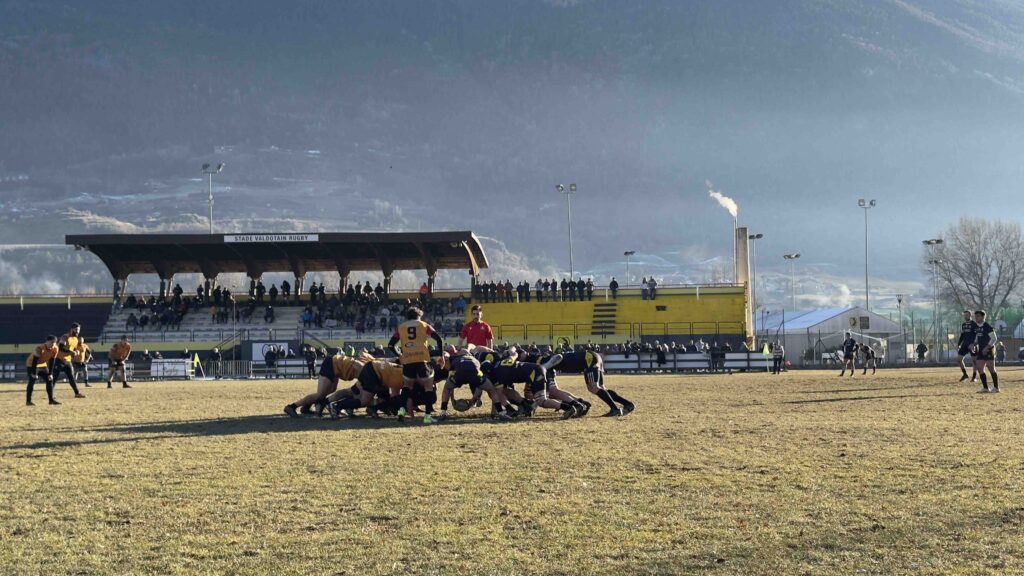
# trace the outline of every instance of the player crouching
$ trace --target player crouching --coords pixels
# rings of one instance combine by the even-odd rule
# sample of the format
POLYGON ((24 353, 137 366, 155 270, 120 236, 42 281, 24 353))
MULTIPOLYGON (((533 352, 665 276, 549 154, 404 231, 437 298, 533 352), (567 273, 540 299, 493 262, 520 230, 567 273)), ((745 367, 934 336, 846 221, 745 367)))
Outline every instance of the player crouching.
POLYGON ((356 379, 363 367, 362 363, 352 358, 339 353, 330 358, 325 358, 321 365, 316 392, 308 395, 295 402, 285 406, 284 411, 290 417, 299 417, 299 413, 304 414, 310 414, 314 412, 313 408, 315 404, 315 414, 320 416, 327 403, 327 397, 337 390, 339 380, 350 381, 356 379))
POLYGON ((589 392, 597 396, 609 406, 609 412, 603 416, 610 417, 624 416, 635 410, 635 404, 621 396, 615 391, 605 387, 603 357, 598 353, 590 351, 575 351, 562 353, 559 362, 552 362, 554 368, 549 373, 549 382, 553 383, 557 372, 565 374, 582 374, 589 392), (621 404, 621 408, 617 404, 621 404))
POLYGON ((54 383, 49 368, 49 362, 58 354, 57 336, 50 335, 43 344, 36 347, 26 360, 26 366, 28 377, 28 383, 26 393, 26 406, 34 406, 32 399, 33 390, 37 379, 43 379, 46 386, 46 391, 50 405, 57 405, 61 403, 56 401, 53 394, 54 383))
POLYGON ((586 408, 581 402, 560 401, 550 397, 548 393, 548 380, 545 366, 533 363, 518 362, 516 352, 512 350, 509 355, 494 365, 489 375, 491 381, 507 390, 513 390, 516 384, 523 383, 533 395, 533 404, 538 407, 549 408, 563 411, 562 419, 573 418, 586 412, 586 408))
POLYGON ((456 410, 465 411, 478 402, 482 392, 486 392, 491 400, 493 409, 492 418, 500 420, 508 420, 512 418, 514 413, 510 404, 506 412, 507 401, 489 379, 485 376, 480 363, 467 349, 457 350, 453 347, 449 347, 449 373, 442 390, 441 409, 438 419, 443 420, 449 417, 448 406, 454 395, 454 390, 468 384, 473 397, 471 401, 455 401, 456 410))

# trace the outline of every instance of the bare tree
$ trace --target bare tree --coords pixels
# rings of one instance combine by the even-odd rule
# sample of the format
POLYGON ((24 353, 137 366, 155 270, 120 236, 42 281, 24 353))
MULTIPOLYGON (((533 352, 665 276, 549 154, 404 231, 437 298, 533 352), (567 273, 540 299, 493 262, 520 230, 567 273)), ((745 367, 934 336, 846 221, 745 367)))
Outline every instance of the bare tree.
POLYGON ((1024 241, 1019 223, 993 221, 977 218, 963 218, 957 223, 948 227, 943 237, 944 243, 929 247, 923 257, 922 264, 928 275, 937 274, 941 299, 955 303, 963 309, 981 308, 991 312, 994 319, 1024 281, 1024 241), (933 267, 932 261, 939 261, 933 267))

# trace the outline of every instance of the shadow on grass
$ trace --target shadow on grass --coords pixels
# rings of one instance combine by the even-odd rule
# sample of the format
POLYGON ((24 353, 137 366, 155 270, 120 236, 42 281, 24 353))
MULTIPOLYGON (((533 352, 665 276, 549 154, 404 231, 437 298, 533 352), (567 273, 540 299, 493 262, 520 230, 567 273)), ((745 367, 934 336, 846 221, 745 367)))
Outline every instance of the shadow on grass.
POLYGON ((917 398, 948 396, 957 396, 957 393, 949 392, 951 393, 929 394, 897 395, 887 395, 865 396, 838 398, 826 398, 820 399, 798 400, 783 402, 783 404, 803 404, 830 403, 854 401, 879 400, 894 399, 917 398))
MULTIPOLYGON (((175 438, 219 436, 260 433, 285 433, 315 430, 351 430, 401 429, 423 426, 419 418, 408 420, 402 424, 393 418, 372 419, 367 417, 343 418, 337 420, 319 419, 314 417, 292 418, 282 415, 256 415, 252 416, 174 421, 162 421, 100 426, 42 430, 50 432, 59 431, 111 434, 101 438, 64 439, 0 446, 0 451, 4 451, 106 444, 175 438)), ((482 424, 498 424, 485 414, 475 414, 468 416, 459 416, 431 426, 458 426, 482 424)), ((556 422, 556 418, 541 417, 537 420, 556 422)), ((502 424, 513 425, 523 419, 502 424)))
POLYGON ((907 389, 940 387, 952 386, 948 383, 936 383, 932 384, 923 384, 895 385, 858 388, 841 388, 822 390, 802 390, 796 392, 804 394, 828 394, 852 392, 879 391, 897 391, 907 389))

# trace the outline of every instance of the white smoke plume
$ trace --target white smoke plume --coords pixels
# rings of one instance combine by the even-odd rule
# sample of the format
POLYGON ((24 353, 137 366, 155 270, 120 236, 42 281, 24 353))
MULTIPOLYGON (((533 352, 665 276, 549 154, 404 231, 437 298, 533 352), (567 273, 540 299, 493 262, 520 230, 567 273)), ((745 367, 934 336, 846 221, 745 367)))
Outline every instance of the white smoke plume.
POLYGON ((713 189, 713 185, 710 181, 706 181, 706 185, 708 189, 709 196, 729 212, 734 219, 738 219, 738 204, 731 198, 713 189))

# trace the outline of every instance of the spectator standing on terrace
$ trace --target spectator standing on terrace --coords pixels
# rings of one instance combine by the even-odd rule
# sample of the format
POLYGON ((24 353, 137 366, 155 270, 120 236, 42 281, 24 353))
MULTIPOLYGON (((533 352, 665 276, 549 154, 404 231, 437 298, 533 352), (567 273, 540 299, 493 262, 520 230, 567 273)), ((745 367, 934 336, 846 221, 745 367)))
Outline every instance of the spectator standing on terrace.
POLYGON ((536 301, 541 303, 543 300, 544 289, 544 285, 542 281, 538 278, 534 286, 536 301))
POLYGON ((317 297, 319 293, 317 285, 315 281, 310 284, 309 290, 309 304, 312 306, 316 306, 317 297))
POLYGON ((272 284, 269 290, 270 306, 276 306, 277 304, 278 289, 277 289, 276 285, 272 284))
POLYGON ((560 291, 561 301, 566 301, 568 287, 568 283, 567 279, 563 278, 563 279, 559 285, 560 291))
POLYGON ((641 290, 642 300, 647 300, 649 293, 648 281, 646 277, 643 277, 641 281, 641 290))
POLYGON ((256 299, 257 303, 262 304, 264 301, 264 296, 266 293, 266 289, 261 280, 259 280, 256 287, 256 299))
POLYGON ((656 298, 656 291, 658 284, 653 275, 648 282, 650 299, 653 300, 656 298))
POLYGON ((204 289, 202 284, 197 286, 196 293, 196 302, 205 302, 205 296, 204 289))
POLYGON ((588 301, 592 301, 593 297, 593 293, 595 286, 592 278, 588 278, 586 285, 586 289, 587 297, 588 301))
POLYGON ((423 282, 419 289, 419 293, 420 301, 425 304, 428 298, 429 294, 429 288, 427 283, 423 282))
POLYGON ((254 299, 256 292, 256 280, 253 276, 250 279, 248 294, 250 299, 254 299))
POLYGON ((586 280, 585 282, 581 276, 580 279, 576 282, 576 286, 579 300, 583 302, 585 297, 586 291, 586 280))
POLYGON ((287 280, 283 280, 281 284, 281 292, 284 300, 287 306, 290 301, 291 286, 287 280))
POLYGON ((613 299, 617 299, 617 294, 619 287, 619 285, 615 277, 612 277, 609 284, 609 288, 611 295, 613 299))
POLYGON ((376 286, 373 290, 374 293, 377 297, 378 301, 384 302, 385 296, 385 291, 381 283, 379 281, 376 286))
MULTIPOLYGON (((322 303, 326 301, 326 294, 325 283, 321 281, 320 287, 319 285, 318 292, 319 296, 318 301, 322 303)), ((369 286, 367 283, 367 289, 369 286)))
POLYGON ((504 295, 505 291, 505 287, 503 283, 498 282, 496 285, 492 282, 492 286, 494 286, 494 293, 496 301, 500 303, 504 301, 505 297, 504 295))
POLYGON ((478 305, 474 305, 471 310, 473 319, 464 325, 460 331, 459 344, 460 348, 469 344, 491 348, 493 343, 493 334, 491 328, 487 323, 483 321, 483 311, 482 307, 478 305))
POLYGON ((134 312, 131 312, 128 317, 126 321, 126 330, 130 330, 134 331, 138 326, 139 322, 134 312))
POLYGON ((275 314, 274 310, 272 306, 267 306, 265 310, 264 319, 266 323, 273 323, 275 318, 275 314))
POLYGON ((508 278, 506 280, 504 287, 506 302, 509 303, 513 302, 513 298, 512 294, 513 290, 513 286, 508 278))

